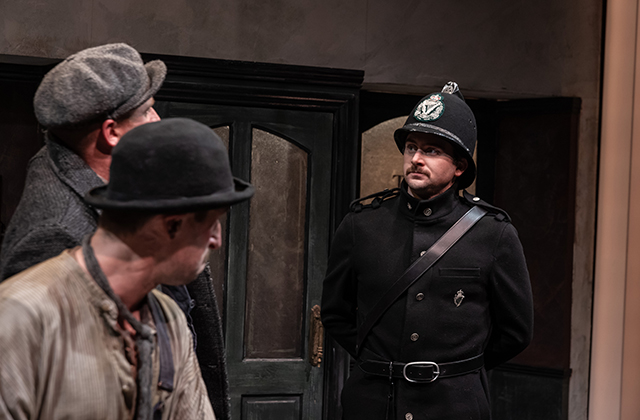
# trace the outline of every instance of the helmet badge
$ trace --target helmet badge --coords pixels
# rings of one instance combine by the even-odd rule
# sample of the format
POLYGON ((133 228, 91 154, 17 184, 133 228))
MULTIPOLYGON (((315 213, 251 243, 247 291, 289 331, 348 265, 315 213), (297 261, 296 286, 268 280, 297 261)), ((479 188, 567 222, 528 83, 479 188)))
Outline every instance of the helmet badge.
POLYGON ((423 100, 416 108, 414 112, 414 116, 417 120, 425 122, 434 121, 441 117, 445 109, 445 105, 443 101, 443 97, 439 94, 433 94, 423 100))

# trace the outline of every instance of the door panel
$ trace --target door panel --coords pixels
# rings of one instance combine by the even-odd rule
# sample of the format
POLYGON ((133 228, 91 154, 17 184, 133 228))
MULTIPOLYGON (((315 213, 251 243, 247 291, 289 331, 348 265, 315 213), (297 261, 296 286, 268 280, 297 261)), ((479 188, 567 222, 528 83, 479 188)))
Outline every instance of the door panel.
POLYGON ((300 396, 291 396, 286 398, 274 397, 243 397, 242 402, 242 418, 248 420, 271 420, 294 419, 301 419, 301 400, 300 396))
POLYGON ((257 192, 250 202, 233 206, 226 219, 227 239, 223 252, 214 253, 211 260, 217 291, 224 291, 224 320, 233 419, 295 419, 322 418, 323 369, 310 365, 308 344, 311 307, 320 303, 321 285, 325 270, 330 228, 330 197, 333 121, 332 113, 233 106, 201 105, 158 101, 156 108, 162 117, 190 117, 210 126, 228 141, 232 169, 235 176, 253 182, 257 192))
POLYGON ((308 176, 308 153, 287 140, 265 131, 254 128, 252 134, 252 161, 251 180, 257 192, 250 204, 250 218, 245 327, 245 359, 270 358, 301 358, 303 346, 302 313, 304 306, 304 269, 305 257, 307 182, 308 176))

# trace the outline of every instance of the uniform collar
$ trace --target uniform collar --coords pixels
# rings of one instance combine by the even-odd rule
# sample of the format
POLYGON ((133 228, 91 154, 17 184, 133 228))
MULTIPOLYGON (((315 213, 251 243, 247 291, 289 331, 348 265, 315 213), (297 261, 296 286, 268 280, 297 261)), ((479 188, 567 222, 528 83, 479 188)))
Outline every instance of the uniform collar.
POLYGON ((57 138, 49 132, 47 132, 45 140, 51 165, 58 178, 83 198, 91 189, 102 186, 105 184, 100 178, 82 159, 82 158, 67 147, 57 138))
POLYGON ((443 193, 428 200, 421 200, 409 195, 407 183, 403 181, 400 190, 400 212, 409 218, 419 222, 429 223, 434 222, 450 214, 459 203, 457 191, 455 185, 443 193))

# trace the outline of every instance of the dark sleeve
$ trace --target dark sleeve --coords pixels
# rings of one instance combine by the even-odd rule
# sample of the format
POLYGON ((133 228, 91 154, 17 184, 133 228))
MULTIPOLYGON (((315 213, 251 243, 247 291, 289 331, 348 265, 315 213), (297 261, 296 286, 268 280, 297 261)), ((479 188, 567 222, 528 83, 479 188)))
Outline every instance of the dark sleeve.
POLYGON ((198 338, 198 344, 195 350, 202 374, 217 420, 226 420, 230 419, 229 391, 222 323, 218 307, 209 263, 196 280, 186 286, 195 304, 191 311, 192 324, 198 338))
POLYGON ((63 228, 57 225, 35 226, 22 238, 16 240, 13 246, 8 245, 6 239, 2 250, 1 273, 0 281, 8 278, 18 273, 39 263, 56 256, 66 249, 75 247, 79 245, 78 240, 71 235, 63 228), (8 250, 3 248, 8 246, 8 250))
POLYGON ((348 352, 355 357, 355 353, 357 334, 357 280, 352 260, 354 247, 352 214, 348 214, 338 228, 336 232, 332 243, 326 276, 323 283, 321 314, 323 324, 328 334, 348 352))
POLYGON ((507 224, 503 231, 494 253, 494 262, 491 277, 491 300, 490 304, 492 319, 492 332, 485 353, 485 367, 490 369, 513 358, 527 347, 531 341, 533 332, 533 302, 530 281, 522 246, 519 240, 516 230, 511 224, 507 224))

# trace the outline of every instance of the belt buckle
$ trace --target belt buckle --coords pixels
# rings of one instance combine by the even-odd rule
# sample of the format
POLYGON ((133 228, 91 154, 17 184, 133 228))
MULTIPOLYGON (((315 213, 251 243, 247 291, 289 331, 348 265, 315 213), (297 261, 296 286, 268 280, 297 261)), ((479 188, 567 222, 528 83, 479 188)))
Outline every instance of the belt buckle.
POLYGON ((434 381, 438 378, 440 374, 440 370, 438 364, 434 362, 426 361, 420 361, 416 362, 411 362, 406 364, 403 368, 403 373, 404 379, 409 382, 416 383, 429 383, 434 381), (432 378, 428 379, 426 378, 412 379, 407 376, 407 367, 416 365, 433 366, 432 378))

